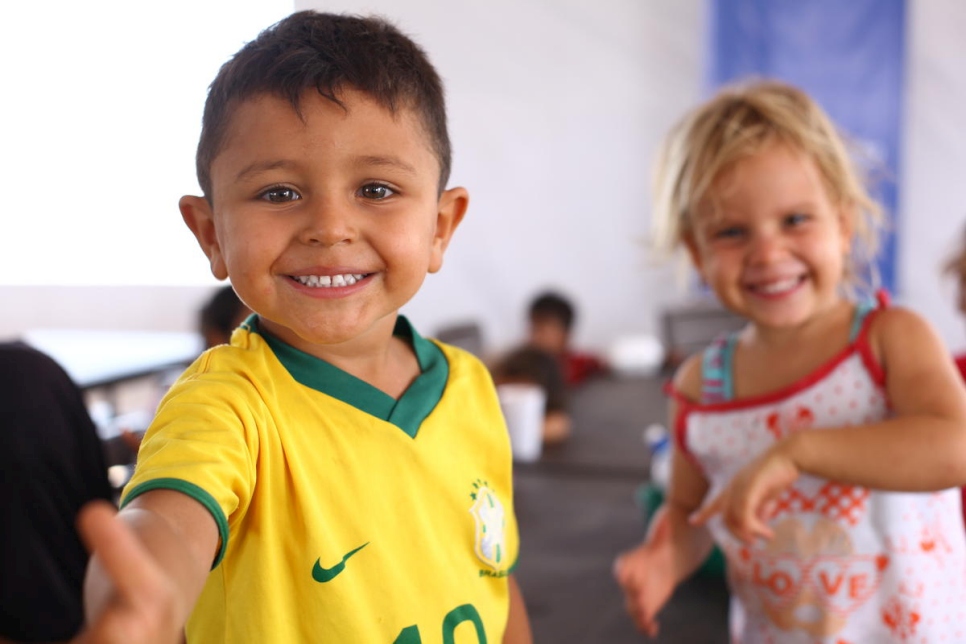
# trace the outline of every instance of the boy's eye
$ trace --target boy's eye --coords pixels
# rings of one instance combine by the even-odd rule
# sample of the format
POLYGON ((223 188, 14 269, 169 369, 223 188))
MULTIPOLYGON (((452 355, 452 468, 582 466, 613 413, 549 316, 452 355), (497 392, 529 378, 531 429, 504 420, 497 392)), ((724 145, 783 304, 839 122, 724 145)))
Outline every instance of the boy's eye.
POLYGON ((383 184, 374 183, 363 186, 359 192, 363 198, 371 200, 383 200, 395 194, 393 189, 383 184))
POLYGON ((259 195, 260 199, 273 203, 285 203, 301 199, 301 197, 294 189, 283 187, 273 187, 265 191, 259 195))
POLYGON ((811 218, 810 215, 803 213, 793 213, 785 216, 785 221, 786 225, 794 227, 801 225, 805 223, 811 218))

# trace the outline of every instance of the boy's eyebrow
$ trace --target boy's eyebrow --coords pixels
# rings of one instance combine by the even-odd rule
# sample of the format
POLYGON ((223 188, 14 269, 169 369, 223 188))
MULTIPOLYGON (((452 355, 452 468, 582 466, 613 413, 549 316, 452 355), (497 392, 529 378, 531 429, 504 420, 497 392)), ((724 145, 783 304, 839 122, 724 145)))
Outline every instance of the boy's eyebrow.
MULTIPOLYGON (((416 175, 417 171, 415 167, 398 157, 392 156, 366 155, 357 157, 352 164, 359 167, 392 167, 412 175, 416 175)), ((297 165, 294 161, 283 159, 267 161, 257 161, 247 166, 237 173, 234 181, 239 181, 250 175, 273 170, 292 168, 297 165)))
POLYGON ((356 165, 363 167, 368 167, 372 166, 381 167, 392 167, 413 175, 417 174, 416 168, 398 157, 392 156, 366 155, 357 158, 356 165))
POLYGON ((265 161, 257 161, 247 166, 237 173, 235 179, 236 183, 249 175, 256 174, 281 168, 290 168, 295 166, 295 162, 285 159, 265 161))

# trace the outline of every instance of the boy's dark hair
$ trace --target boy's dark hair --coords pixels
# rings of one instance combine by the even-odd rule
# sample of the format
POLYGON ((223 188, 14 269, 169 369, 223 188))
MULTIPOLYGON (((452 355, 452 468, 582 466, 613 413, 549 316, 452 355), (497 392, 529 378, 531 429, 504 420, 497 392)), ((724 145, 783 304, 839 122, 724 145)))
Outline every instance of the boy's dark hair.
POLYGON ((244 305, 230 285, 226 285, 219 288, 200 310, 199 319, 200 331, 203 335, 208 328, 214 330, 227 337, 231 335, 240 312, 244 310, 244 305))
POLYGON ((567 298, 557 292, 544 292, 536 297, 531 303, 529 309, 529 316, 531 320, 538 319, 557 319, 568 332, 574 323, 575 313, 574 307, 567 298))
POLYGON ((209 88, 196 158, 197 176, 205 197, 212 202, 211 164, 221 148, 233 112, 239 104, 260 94, 267 94, 288 100, 301 118, 300 99, 304 91, 314 88, 324 97, 343 107, 338 95, 341 89, 350 88, 360 91, 393 114, 402 109, 412 109, 424 126, 440 165, 439 191, 445 188, 451 167, 451 147, 448 135, 442 81, 423 50, 394 26, 381 18, 302 11, 294 13, 263 31, 223 65, 209 88))

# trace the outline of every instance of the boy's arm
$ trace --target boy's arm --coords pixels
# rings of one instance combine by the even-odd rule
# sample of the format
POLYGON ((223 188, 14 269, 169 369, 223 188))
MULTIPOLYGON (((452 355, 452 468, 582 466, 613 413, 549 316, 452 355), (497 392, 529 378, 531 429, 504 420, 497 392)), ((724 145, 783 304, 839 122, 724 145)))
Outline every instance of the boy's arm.
POLYGON ((770 538, 771 534, 763 519, 767 505, 802 473, 854 485, 891 491, 934 491, 966 484, 966 392, 947 351, 927 323, 916 314, 904 309, 889 309, 879 314, 870 331, 870 342, 878 351, 885 374, 887 395, 894 415, 885 421, 824 431, 798 432, 782 440, 740 472, 726 489, 695 516, 696 521, 701 522, 720 511, 726 524, 740 538, 747 540, 756 535, 770 538))
POLYGON ((84 598, 87 625, 80 642, 179 642, 187 619, 203 587, 219 543, 217 526, 207 509, 195 500, 179 492, 167 490, 145 492, 117 515, 107 503, 92 504, 84 509, 79 520, 79 530, 93 556, 85 579, 84 598))
POLYGON ((509 588, 509 611, 508 620, 503 640, 504 644, 532 644, 533 640, 528 615, 523 597, 514 576, 510 574, 508 578, 509 588))

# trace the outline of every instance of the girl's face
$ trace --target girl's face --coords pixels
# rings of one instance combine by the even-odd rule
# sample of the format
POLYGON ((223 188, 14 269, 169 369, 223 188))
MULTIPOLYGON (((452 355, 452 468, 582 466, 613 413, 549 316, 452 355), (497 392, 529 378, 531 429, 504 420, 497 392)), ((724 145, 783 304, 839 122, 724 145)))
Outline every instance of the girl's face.
POLYGON ((784 329, 800 326, 834 306, 841 298, 840 287, 850 246, 851 228, 848 212, 830 201, 818 168, 809 156, 785 145, 771 142, 755 154, 737 162, 719 175, 696 213, 693 229, 685 241, 696 267, 723 305, 762 328, 784 329))

